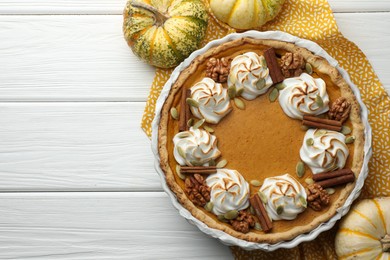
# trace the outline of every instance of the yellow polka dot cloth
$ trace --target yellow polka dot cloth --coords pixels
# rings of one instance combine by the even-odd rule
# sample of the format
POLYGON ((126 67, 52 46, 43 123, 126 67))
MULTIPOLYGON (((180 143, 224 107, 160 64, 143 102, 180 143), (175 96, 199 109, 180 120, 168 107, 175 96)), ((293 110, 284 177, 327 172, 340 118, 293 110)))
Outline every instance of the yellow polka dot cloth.
MULTIPOLYGON (((361 93, 363 101, 369 110, 369 121, 371 125, 373 134, 372 145, 373 155, 369 167, 369 174, 360 198, 369 198, 381 196, 390 196, 390 99, 379 81, 366 57, 356 45, 345 38, 339 31, 331 9, 326 0, 286 0, 281 13, 272 21, 268 23, 260 29, 261 31, 274 30, 280 30, 316 42, 338 61, 340 65, 348 72, 352 80, 358 87, 361 93)), ((334 248, 334 238, 337 227, 331 230, 321 234, 315 241, 303 243, 292 249, 283 249, 268 253, 259 250, 255 251, 246 251, 236 247, 231 248, 235 259, 271 259, 275 260, 282 259, 336 259, 334 248)), ((142 129, 151 137, 151 124, 154 116, 155 104, 162 88, 173 70, 157 69, 142 121, 142 129)), ((211 16, 204 44, 212 40, 220 38, 235 31, 219 23, 211 16)))

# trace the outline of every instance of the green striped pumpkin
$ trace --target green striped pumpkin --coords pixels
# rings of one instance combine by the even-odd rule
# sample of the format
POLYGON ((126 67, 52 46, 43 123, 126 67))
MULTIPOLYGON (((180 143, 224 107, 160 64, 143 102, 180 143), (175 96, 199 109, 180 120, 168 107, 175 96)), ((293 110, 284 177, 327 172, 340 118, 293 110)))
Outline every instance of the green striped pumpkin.
POLYGON ((202 0, 139 0, 137 1, 131 0, 127 2, 124 12, 124 18, 123 29, 125 38, 128 44, 136 55, 151 65, 163 68, 170 68, 176 66, 198 48, 205 35, 208 17, 207 12, 202 0))

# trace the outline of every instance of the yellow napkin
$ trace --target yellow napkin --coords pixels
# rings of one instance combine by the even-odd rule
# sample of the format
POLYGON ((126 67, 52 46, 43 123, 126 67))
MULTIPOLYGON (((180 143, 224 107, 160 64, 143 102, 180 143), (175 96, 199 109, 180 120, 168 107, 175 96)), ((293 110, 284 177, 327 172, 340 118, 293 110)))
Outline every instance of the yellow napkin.
MULTIPOLYGON (((373 155, 369 165, 369 174, 362 192, 361 198, 370 198, 380 196, 390 196, 390 185, 388 185, 390 173, 390 99, 378 79, 366 57, 356 45, 345 38, 339 31, 331 9, 326 0, 286 0, 281 13, 272 21, 262 27, 260 31, 279 30, 316 42, 338 61, 340 65, 348 72, 353 83, 357 85, 361 93, 363 101, 369 110, 369 121, 372 127, 373 139, 372 145, 373 155)), ((255 251, 246 251, 236 247, 231 248, 236 259, 317 259, 336 259, 334 248, 334 237, 337 227, 331 230, 322 234, 315 241, 303 243, 294 249, 283 249, 268 253, 259 250, 255 251)), ((156 73, 147 102, 142 122, 142 128, 150 138, 151 135, 151 123, 154 117, 155 103, 163 86, 173 70, 156 69, 156 73)), ((234 32, 232 28, 222 25, 211 17, 204 44, 210 41, 224 36, 229 33, 234 32)))

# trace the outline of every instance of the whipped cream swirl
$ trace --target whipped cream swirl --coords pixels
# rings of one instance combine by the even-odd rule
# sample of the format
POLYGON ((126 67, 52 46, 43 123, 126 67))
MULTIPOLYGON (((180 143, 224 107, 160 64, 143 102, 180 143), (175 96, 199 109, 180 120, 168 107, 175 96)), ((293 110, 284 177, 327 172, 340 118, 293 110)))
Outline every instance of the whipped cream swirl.
POLYGON ((307 205, 306 201, 307 195, 303 186, 289 174, 286 174, 281 176, 273 177, 266 178, 260 190, 267 198, 267 202, 265 206, 268 214, 273 220, 291 220, 296 218, 298 214, 305 210, 307 205))
POLYGON ((199 107, 190 106, 191 111, 194 116, 200 119, 204 118, 206 122, 216 124, 226 115, 231 111, 230 99, 226 88, 223 88, 222 84, 216 83, 213 79, 205 77, 199 82, 194 85, 191 89, 191 97, 199 103, 199 107))
POLYGON ((285 88, 280 91, 279 98, 279 102, 283 110, 289 117, 297 119, 302 119, 304 114, 313 115, 318 115, 324 113, 329 110, 329 99, 328 95, 326 91, 326 85, 324 81, 320 78, 314 78, 307 73, 303 73, 298 77, 292 78, 288 78, 283 81, 285 88), (322 101, 322 106, 319 105, 319 100, 322 101))
POLYGON ((218 169, 216 173, 208 176, 206 180, 207 185, 211 188, 210 201, 214 204, 212 211, 215 215, 221 215, 226 213, 232 210, 237 210, 237 211, 245 209, 249 206, 249 202, 250 190, 249 185, 238 171, 234 170, 226 169, 218 169))
POLYGON ((236 92, 244 98, 248 100, 253 100, 258 96, 265 93, 273 83, 271 78, 269 74, 269 70, 266 64, 265 58, 262 56, 260 56, 253 52, 248 52, 241 55, 236 56, 232 61, 230 71, 228 78, 228 87, 232 87, 235 86, 236 92))
POLYGON ((309 129, 306 133, 304 137, 303 144, 300 150, 300 156, 303 162, 310 167, 310 168, 314 175, 318 173, 332 171, 336 169, 341 169, 344 167, 349 154, 348 146, 344 143, 346 138, 344 134, 338 132, 322 129, 309 129))
POLYGON ((181 165, 196 166, 208 166, 209 161, 219 157, 221 153, 218 149, 217 144, 217 140, 215 136, 204 130, 198 129, 193 129, 192 127, 187 131, 177 133, 173 139, 174 145, 174 156, 177 163, 181 165))

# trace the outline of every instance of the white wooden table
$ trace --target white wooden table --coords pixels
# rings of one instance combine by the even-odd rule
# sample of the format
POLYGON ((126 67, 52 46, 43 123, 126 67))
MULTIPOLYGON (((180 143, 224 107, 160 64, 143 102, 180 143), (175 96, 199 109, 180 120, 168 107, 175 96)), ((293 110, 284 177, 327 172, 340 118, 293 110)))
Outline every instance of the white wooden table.
MULTIPOLYGON (((140 128, 140 122, 154 70, 136 59, 122 38, 122 10, 126 0, 0 0, 0 259, 232 259, 228 248, 203 234, 179 216, 160 186, 159 179, 153 168, 153 159, 149 141, 140 128)), ((345 36, 359 45, 368 57, 384 85, 390 87, 390 0, 330 0, 339 28, 345 36)))

